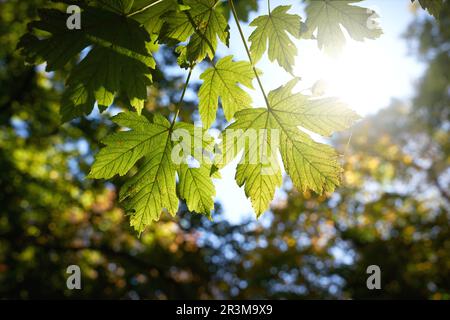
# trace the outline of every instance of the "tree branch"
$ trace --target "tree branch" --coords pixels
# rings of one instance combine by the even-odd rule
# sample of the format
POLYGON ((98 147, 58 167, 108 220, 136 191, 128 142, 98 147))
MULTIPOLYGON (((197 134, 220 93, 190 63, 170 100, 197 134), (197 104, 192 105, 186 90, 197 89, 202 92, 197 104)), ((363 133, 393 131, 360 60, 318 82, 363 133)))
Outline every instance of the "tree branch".
POLYGON ((185 94, 191 78, 192 73, 194 66, 191 66, 189 70, 188 76, 185 82, 181 97, 177 105, 177 108, 176 113, 172 121, 171 126, 171 130, 172 130, 176 122, 176 120, 178 117, 181 109, 181 105, 184 99, 185 94))

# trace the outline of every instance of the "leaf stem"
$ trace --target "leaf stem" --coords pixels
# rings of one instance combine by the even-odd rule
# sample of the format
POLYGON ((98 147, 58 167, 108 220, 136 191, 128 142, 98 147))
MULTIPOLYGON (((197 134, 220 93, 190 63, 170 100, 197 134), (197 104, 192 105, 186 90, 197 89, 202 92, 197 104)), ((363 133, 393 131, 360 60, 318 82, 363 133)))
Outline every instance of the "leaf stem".
POLYGON ((154 6, 164 1, 165 0, 158 0, 137 10, 131 13, 129 13, 125 16, 127 17, 131 17, 135 15, 145 11, 154 6))
POLYGON ((271 12, 271 9, 270 0, 267 0, 268 12, 269 16, 271 12))
POLYGON ((233 0, 228 0, 230 7, 234 17, 234 19, 238 28, 241 38, 245 48, 247 55, 252 66, 253 71, 255 75, 259 86, 264 98, 266 105, 268 109, 271 109, 270 104, 265 91, 258 73, 252 59, 244 34, 240 25, 236 10, 234 5, 233 0))
POLYGON ((172 118, 171 129, 172 130, 180 113, 181 107, 182 102, 183 102, 186 91, 190 81, 193 69, 193 65, 192 67, 190 67, 188 75, 183 88, 182 94, 178 103, 176 113, 173 119, 172 118))

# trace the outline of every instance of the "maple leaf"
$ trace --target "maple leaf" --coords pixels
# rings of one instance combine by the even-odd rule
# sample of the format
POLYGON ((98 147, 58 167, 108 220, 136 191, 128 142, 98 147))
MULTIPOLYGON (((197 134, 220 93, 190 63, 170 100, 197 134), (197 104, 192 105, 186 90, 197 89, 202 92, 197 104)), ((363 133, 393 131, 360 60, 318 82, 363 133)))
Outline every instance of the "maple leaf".
POLYGON ((251 43, 250 50, 252 58, 255 63, 260 60, 267 48, 267 42, 269 43, 268 56, 271 61, 277 60, 278 64, 283 67, 286 71, 292 73, 292 66, 295 65, 295 57, 297 54, 297 49, 295 45, 289 37, 287 33, 289 33, 296 38, 300 37, 301 18, 298 15, 286 13, 292 6, 278 6, 267 15, 260 16, 253 20, 249 25, 256 27, 248 39, 251 43))
POLYGON ((87 6, 82 13, 82 29, 69 30, 66 26, 67 13, 52 9, 45 9, 39 10, 40 20, 30 23, 29 29, 45 33, 46 37, 39 37, 32 31, 22 37, 18 46, 29 62, 36 63, 47 62, 46 71, 53 71, 64 68, 69 62, 73 61, 89 47, 89 52, 72 70, 66 83, 67 87, 63 95, 61 111, 63 121, 67 121, 75 117, 90 113, 96 101, 102 109, 111 105, 119 93, 124 95, 135 109, 140 112, 147 97, 146 87, 151 83, 151 69, 155 67, 155 62, 149 49, 150 38, 147 32, 135 21, 113 12, 87 6))
POLYGON ((207 56, 212 60, 215 55, 215 51, 218 43, 217 38, 227 45, 229 40, 229 26, 222 12, 220 1, 210 0, 185 0, 183 6, 176 11, 170 11, 164 16, 165 22, 161 30, 160 39, 165 42, 169 43, 176 42, 183 42, 188 41, 186 48, 186 54, 187 60, 194 62, 201 61, 207 56))
POLYGON ((268 98, 270 108, 258 108, 239 111, 235 114, 236 121, 227 128, 223 134, 221 148, 222 154, 215 160, 217 166, 222 167, 231 161, 244 148, 244 154, 237 168, 236 179, 238 184, 245 187, 246 193, 250 198, 258 216, 267 209, 276 189, 281 183, 281 174, 278 161, 278 153, 280 153, 285 169, 298 189, 304 191, 310 189, 320 194, 324 192, 332 192, 339 183, 339 178, 341 170, 337 160, 337 154, 330 146, 314 141, 310 136, 299 129, 301 127, 325 135, 347 128, 360 117, 337 100, 329 98, 321 99, 314 99, 304 96, 299 93, 291 93, 299 79, 294 79, 285 85, 269 93, 268 98))
POLYGON ((164 15, 173 10, 173 8, 177 6, 176 0, 135 0, 133 6, 131 10, 133 13, 131 16, 145 27, 149 34, 153 34, 158 35, 164 23, 164 15))
MULTIPOLYGON (((153 149, 159 146, 158 144, 162 139, 158 138, 168 133, 165 125, 156 125, 149 122, 145 117, 130 113, 121 113, 112 119, 114 122, 122 126, 133 129, 132 130, 119 132, 106 137, 102 142, 106 147, 102 149, 96 156, 96 160, 92 166, 89 177, 98 179, 101 178, 109 179, 118 174, 122 176, 126 174, 135 164, 139 160, 153 149)), ((166 123, 162 119, 161 123, 166 123)))
POLYGON ((190 212, 204 213, 210 216, 210 212, 214 209, 214 204, 215 188, 211 178, 211 170, 208 166, 202 165, 198 168, 191 167, 187 164, 181 164, 178 173, 179 176, 178 191, 180 198, 185 200, 190 212))
MULTIPOLYGON (((153 115, 151 121, 141 115, 129 112, 124 112, 113 118, 114 122, 132 130, 119 132, 105 138, 103 142, 106 146, 98 153, 90 172, 89 177, 98 179, 103 178, 108 179, 117 174, 124 176, 142 158, 143 162, 136 174, 127 181, 121 188, 119 198, 124 204, 126 211, 131 213, 131 224, 138 232, 142 232, 146 226, 160 218, 161 213, 165 208, 170 214, 175 215, 178 209, 178 201, 176 185, 176 175, 178 171, 180 187, 179 188, 180 198, 185 200, 190 210, 209 215, 214 206, 215 190, 210 177, 210 166, 206 164, 199 168, 191 168, 185 163, 175 163, 173 153, 176 146, 180 144, 182 149, 188 146, 186 140, 176 143, 173 133, 182 128, 189 138, 198 139, 193 137, 194 126, 186 123, 178 123, 173 126, 168 120, 158 114, 153 115)), ((211 140, 207 137, 200 143, 200 149, 209 144, 211 140)), ((188 154, 193 151, 190 147, 188 154)), ((197 145, 194 140, 192 146, 197 145)))
MULTIPOLYGON (((284 123, 295 126, 300 126, 323 136, 328 136, 335 132, 349 128, 354 122, 360 118, 354 111, 348 108, 346 104, 339 99, 335 97, 318 98, 305 96, 301 94, 294 94, 284 101, 282 109, 276 109, 282 116, 284 123)), ((293 86, 297 82, 294 81, 286 86, 293 86)))
POLYGON ((314 39, 314 33, 317 29, 317 39, 319 48, 324 50, 328 55, 334 55, 341 52, 346 42, 341 26, 345 28, 351 38, 357 41, 362 41, 365 39, 376 39, 383 33, 374 19, 379 17, 374 11, 367 8, 351 5, 361 0, 341 0, 337 1, 323 0, 308 1, 306 9, 307 19, 305 23, 305 27, 302 32, 302 37, 309 39, 314 39))
POLYGON ((255 77, 251 64, 243 61, 235 62, 232 61, 233 56, 226 56, 218 61, 215 65, 204 71, 200 78, 204 81, 200 88, 198 95, 199 97, 199 110, 204 127, 208 129, 215 120, 219 98, 220 97, 225 116, 228 121, 232 119, 236 111, 250 107, 252 102, 250 95, 237 85, 239 83, 253 90, 252 82, 255 77))
POLYGON ((250 139, 246 146, 246 141, 242 141, 236 150, 236 154, 243 148, 244 152, 236 170, 236 182, 240 187, 244 186, 245 195, 250 198, 255 212, 258 217, 266 211, 274 195, 276 188, 280 186, 282 182, 281 170, 278 161, 277 156, 278 144, 277 137, 273 140, 272 132, 278 132, 270 129, 276 127, 273 119, 266 109, 247 109, 240 112, 236 115, 237 121, 228 127, 223 140, 228 142, 232 139, 227 133, 231 131, 240 138, 244 137, 250 139), (241 136, 239 130, 244 130, 241 136))

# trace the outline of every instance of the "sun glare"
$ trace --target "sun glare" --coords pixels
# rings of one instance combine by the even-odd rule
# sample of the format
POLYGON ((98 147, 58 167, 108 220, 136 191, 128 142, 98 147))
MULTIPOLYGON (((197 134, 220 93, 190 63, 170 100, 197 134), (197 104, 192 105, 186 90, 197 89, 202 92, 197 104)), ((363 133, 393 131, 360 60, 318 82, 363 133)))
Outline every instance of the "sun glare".
POLYGON ((391 70, 395 69, 392 62, 389 58, 389 54, 382 48, 376 45, 372 45, 368 42, 362 43, 357 43, 353 41, 349 41, 341 55, 335 58, 329 57, 322 53, 315 51, 312 57, 303 57, 298 61, 297 66, 298 74, 301 74, 305 84, 311 85, 314 94, 324 94, 328 96, 337 96, 347 103, 353 109, 362 115, 373 113, 388 104, 390 100, 395 94, 398 86, 391 70), (302 61, 309 61, 308 65, 302 65, 302 61))

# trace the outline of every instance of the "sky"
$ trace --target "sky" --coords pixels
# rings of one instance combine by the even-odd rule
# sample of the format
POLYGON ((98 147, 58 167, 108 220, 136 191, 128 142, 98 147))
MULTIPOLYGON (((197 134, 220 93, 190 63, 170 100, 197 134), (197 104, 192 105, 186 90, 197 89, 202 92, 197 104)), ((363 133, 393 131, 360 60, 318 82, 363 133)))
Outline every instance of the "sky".
MULTIPOLYGON (((375 10, 380 16, 378 21, 384 33, 379 39, 362 42, 357 42, 349 40, 342 56, 337 59, 331 59, 325 56, 317 47, 316 40, 303 40, 295 41, 299 52, 294 70, 294 74, 302 79, 296 89, 308 94, 311 87, 319 80, 326 85, 326 94, 338 96, 363 117, 375 113, 382 108, 387 107, 393 98, 406 99, 410 98, 413 92, 414 82, 420 77, 424 67, 414 57, 409 55, 406 41, 401 37, 415 17, 410 0, 367 0, 357 4, 375 10)), ((255 217, 250 201, 245 197, 244 190, 238 187, 234 179, 238 158, 221 171, 223 179, 215 181, 217 196, 216 201, 220 202, 224 210, 225 218, 234 224, 250 217, 255 217)), ((261 79, 264 87, 267 92, 284 84, 292 78, 275 62, 271 64, 266 55, 256 66, 264 72, 261 79)), ((231 20, 231 36, 229 49, 222 44, 217 51, 220 56, 232 54, 236 60, 248 60, 246 53, 235 24, 231 20)), ((295 3, 289 13, 297 13, 304 17, 303 4, 299 1, 277 1, 271 0, 272 9, 279 5, 295 3)), ((252 95, 255 107, 264 107, 263 96, 258 92, 255 82, 255 90, 248 92, 252 95)), ((258 15, 267 14, 267 5, 262 5, 259 12, 250 15, 250 22, 258 15)), ((244 24, 243 29, 247 39, 254 29, 244 24)), ((282 192, 277 192, 275 201, 282 196, 282 192)), ((419 14, 428 14, 421 11, 419 14)))

